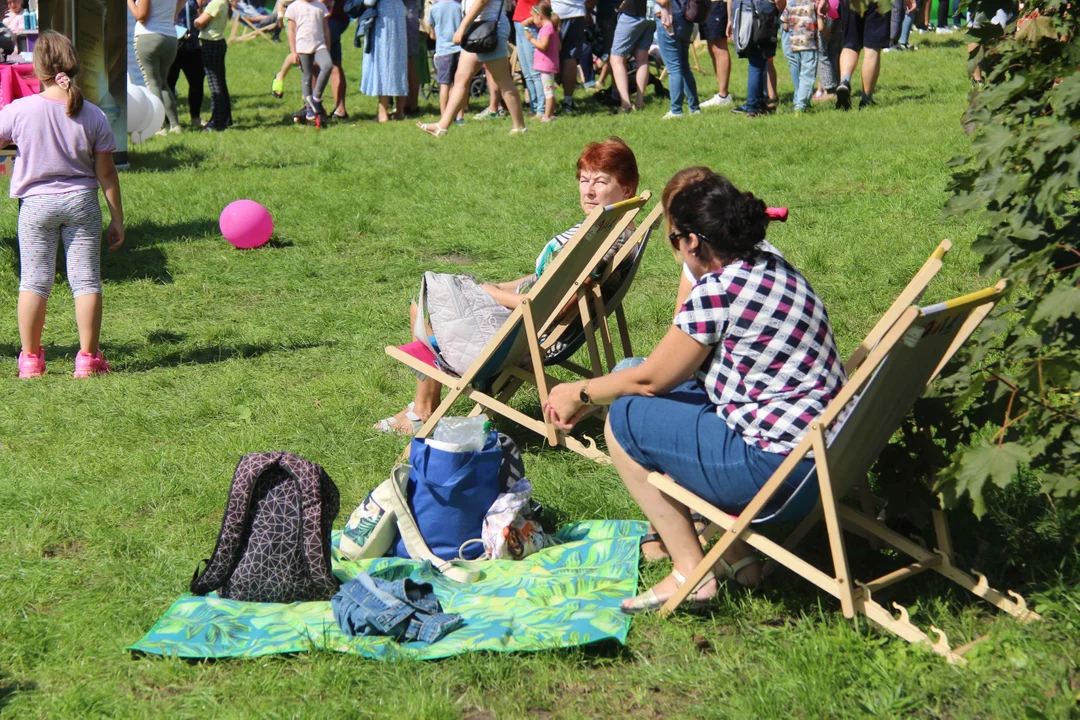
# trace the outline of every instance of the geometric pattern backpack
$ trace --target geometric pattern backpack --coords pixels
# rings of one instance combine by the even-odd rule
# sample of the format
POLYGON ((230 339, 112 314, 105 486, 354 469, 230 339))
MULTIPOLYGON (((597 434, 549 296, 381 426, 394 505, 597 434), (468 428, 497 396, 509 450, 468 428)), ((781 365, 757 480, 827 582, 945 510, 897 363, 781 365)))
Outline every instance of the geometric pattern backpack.
POLYGON ((320 466, 287 452, 249 454, 241 459, 235 471, 221 528, 213 555, 201 574, 197 567, 189 589, 194 595, 202 595, 217 590, 220 597, 243 601, 283 603, 331 599, 340 584, 331 572, 330 538, 332 525, 339 511, 339 492, 333 481, 320 466))

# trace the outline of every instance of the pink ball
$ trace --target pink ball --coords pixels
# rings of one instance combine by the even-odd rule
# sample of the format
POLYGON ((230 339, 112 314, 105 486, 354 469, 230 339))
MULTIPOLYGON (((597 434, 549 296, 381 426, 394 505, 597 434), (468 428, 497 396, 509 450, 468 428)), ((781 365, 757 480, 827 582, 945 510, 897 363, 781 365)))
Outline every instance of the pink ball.
POLYGON ((219 226, 224 238, 237 248, 246 249, 255 248, 265 244, 270 238, 273 232, 273 221, 269 211, 259 203, 249 200, 237 200, 226 206, 220 215, 219 226))

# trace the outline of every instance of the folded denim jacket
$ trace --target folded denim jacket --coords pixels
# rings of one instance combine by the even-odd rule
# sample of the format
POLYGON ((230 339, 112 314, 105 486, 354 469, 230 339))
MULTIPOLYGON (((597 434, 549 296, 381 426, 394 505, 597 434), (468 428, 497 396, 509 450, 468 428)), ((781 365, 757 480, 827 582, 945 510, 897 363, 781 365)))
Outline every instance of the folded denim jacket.
POLYGON ((360 573, 356 578, 342 586, 331 601, 334 617, 344 633, 349 636, 389 636, 400 642, 414 642, 433 643, 464 624, 464 620, 458 615, 443 613, 431 584, 416 582, 409 578, 391 581, 374 578, 366 573, 360 573))

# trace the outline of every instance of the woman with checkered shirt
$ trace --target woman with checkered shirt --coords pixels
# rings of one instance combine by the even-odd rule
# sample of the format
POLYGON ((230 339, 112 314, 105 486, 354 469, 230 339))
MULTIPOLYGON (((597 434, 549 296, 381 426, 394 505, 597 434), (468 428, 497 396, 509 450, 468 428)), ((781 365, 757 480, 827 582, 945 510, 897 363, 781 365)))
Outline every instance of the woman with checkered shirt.
MULTIPOLYGON (((662 195, 672 243, 695 281, 665 338, 642 364, 598 378, 555 386, 544 411, 561 430, 570 430, 586 404, 610 405, 605 433, 611 457, 619 475, 652 524, 673 561, 673 573, 640 596, 623 602, 624 612, 647 612, 659 609, 705 556, 688 509, 647 482, 649 472, 662 472, 703 499, 729 513, 740 513, 793 449, 846 380, 825 308, 805 278, 765 239, 766 205, 749 193, 739 192, 727 179, 705 168, 689 168, 674 176, 662 195)), ((758 584, 761 571, 751 547, 737 540, 719 563, 725 576, 749 587, 758 584)), ((769 504, 774 509, 787 500, 798 483, 813 470, 813 460, 803 460, 769 504)), ((710 600, 719 588, 711 572, 686 600, 693 606, 710 600)))

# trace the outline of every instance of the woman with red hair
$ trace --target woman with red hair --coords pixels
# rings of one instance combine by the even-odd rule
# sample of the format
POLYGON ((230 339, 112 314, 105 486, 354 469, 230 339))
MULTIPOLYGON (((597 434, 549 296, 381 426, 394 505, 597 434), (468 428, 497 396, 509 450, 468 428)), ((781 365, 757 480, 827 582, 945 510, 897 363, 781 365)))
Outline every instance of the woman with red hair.
MULTIPOLYGON (((634 153, 621 138, 613 137, 604 141, 587 144, 577 162, 577 173, 580 207, 586 217, 598 206, 607 206, 633 197, 637 191, 639 175, 634 153)), ((516 308, 557 254, 580 226, 580 222, 548 241, 536 259, 534 272, 518 279, 496 284, 484 284, 480 286, 500 305, 511 310, 516 308)), ((433 378, 418 378, 415 399, 397 415, 380 420, 372 428, 384 432, 394 432, 408 436, 414 435, 440 404, 442 385, 433 378)), ((627 229, 620 241, 614 245, 604 260, 608 262, 632 233, 632 229, 627 229)), ((415 302, 411 306, 410 327, 415 327, 418 308, 415 302)))

